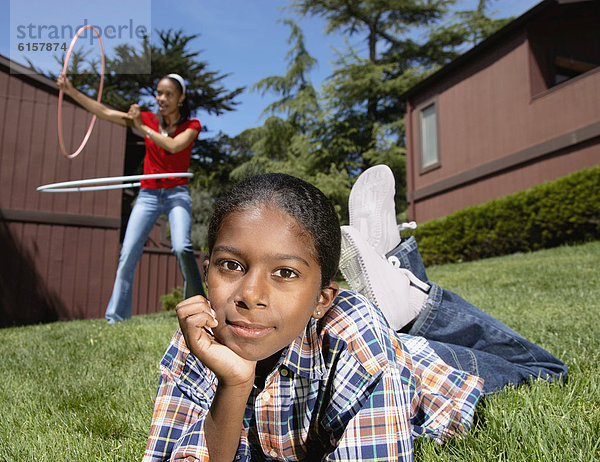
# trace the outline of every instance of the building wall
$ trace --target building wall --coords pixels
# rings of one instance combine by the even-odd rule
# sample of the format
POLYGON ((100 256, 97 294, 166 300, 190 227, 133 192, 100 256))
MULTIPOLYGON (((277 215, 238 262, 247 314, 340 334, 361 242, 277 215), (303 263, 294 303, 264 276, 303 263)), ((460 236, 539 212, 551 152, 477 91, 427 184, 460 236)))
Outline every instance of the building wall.
POLYGON ((575 149, 548 156, 528 164, 521 164, 518 168, 506 170, 477 181, 465 183, 459 188, 452 188, 441 194, 418 202, 416 206, 417 218, 410 218, 422 222, 446 215, 456 210, 497 198, 558 178, 572 172, 584 169, 600 162, 600 151, 597 141, 594 145, 580 145, 575 149))
MULTIPOLYGON (((57 129, 57 99, 56 95, 7 73, 0 73, 0 145, 1 149, 0 166, 0 199, 2 208, 42 211, 56 213, 81 214, 98 217, 120 218, 120 194, 118 190, 95 193, 75 194, 41 193, 35 190, 38 186, 50 183, 88 178, 120 175, 122 170, 126 129, 103 121, 98 121, 83 153, 71 160, 65 158, 59 151, 57 129)), ((66 145, 74 150, 79 144, 91 119, 87 112, 66 101, 63 106, 64 136, 66 145)))
POLYGON ((409 218, 423 222, 468 206, 506 195, 596 164, 600 161, 600 72, 596 69, 545 91, 535 91, 532 79, 536 78, 536 63, 530 47, 526 27, 454 72, 410 98, 407 115, 408 178, 409 218), (419 110, 431 101, 435 101, 437 105, 440 168, 421 173, 419 165, 419 110))
POLYGON ((0 274, 0 326, 5 326, 73 319, 102 318, 111 291, 118 251, 118 233, 90 227, 65 226, 54 224, 40 224, 15 221, 2 221, 0 225, 0 259, 2 263, 0 274))

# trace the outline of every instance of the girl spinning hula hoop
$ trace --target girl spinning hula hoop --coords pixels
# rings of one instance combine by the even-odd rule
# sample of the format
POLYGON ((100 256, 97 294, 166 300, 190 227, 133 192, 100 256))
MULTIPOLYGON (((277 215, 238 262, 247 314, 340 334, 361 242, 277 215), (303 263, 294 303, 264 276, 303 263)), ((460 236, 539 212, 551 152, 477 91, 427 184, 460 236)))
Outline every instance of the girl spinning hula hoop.
MULTIPOLYGON (((192 206, 187 177, 142 179, 139 193, 129 219, 121 251, 113 292, 106 311, 106 318, 110 324, 131 317, 132 309, 132 287, 136 265, 143 251, 144 244, 154 224, 161 214, 168 215, 171 232, 172 250, 176 257, 185 281, 184 296, 204 295, 201 278, 190 240, 191 228, 192 206)), ((157 113, 141 111, 139 105, 133 104, 127 113, 109 108, 75 89, 65 75, 61 74, 57 80, 57 87, 98 118, 124 126, 134 126, 145 134, 144 175, 187 172, 193 144, 202 129, 199 120, 190 117, 191 112, 186 97, 186 87, 184 79, 179 74, 168 74, 159 81, 156 88, 157 113)))

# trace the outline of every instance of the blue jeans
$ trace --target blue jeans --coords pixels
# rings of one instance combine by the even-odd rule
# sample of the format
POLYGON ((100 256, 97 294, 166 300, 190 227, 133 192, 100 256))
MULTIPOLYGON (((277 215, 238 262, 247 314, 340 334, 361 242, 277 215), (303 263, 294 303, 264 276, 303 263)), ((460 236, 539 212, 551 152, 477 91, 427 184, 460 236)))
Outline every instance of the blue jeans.
POLYGON ((568 370, 566 365, 542 348, 532 343, 498 320, 482 311, 456 294, 447 290, 428 280, 414 237, 410 237, 400 243, 398 247, 390 252, 387 257, 394 256, 399 259, 400 265, 431 285, 426 305, 409 330, 407 334, 426 338, 439 356, 448 364, 455 368, 467 371, 484 379, 483 393, 498 391, 508 384, 517 385, 538 377, 552 381, 566 379, 568 370))
POLYGON ((184 293, 186 298, 197 294, 204 295, 201 277, 193 250, 190 238, 192 217, 192 204, 188 186, 184 185, 166 189, 153 189, 141 188, 129 218, 125 235, 120 254, 118 268, 111 298, 108 305, 105 316, 110 324, 131 317, 132 309, 132 288, 136 266, 142 254, 144 245, 151 230, 160 215, 167 214, 170 225, 172 250, 176 257, 185 281, 184 293))

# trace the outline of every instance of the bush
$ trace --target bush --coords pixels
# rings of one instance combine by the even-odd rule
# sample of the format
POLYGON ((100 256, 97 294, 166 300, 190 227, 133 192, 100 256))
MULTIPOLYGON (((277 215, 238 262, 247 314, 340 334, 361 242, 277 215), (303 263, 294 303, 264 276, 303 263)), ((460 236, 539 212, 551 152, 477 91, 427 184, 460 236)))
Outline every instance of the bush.
POLYGON ((164 310, 174 310, 179 302, 183 301, 184 297, 184 288, 181 286, 177 286, 169 293, 161 296, 160 299, 164 310))
POLYGON ((412 232, 419 244, 420 252, 426 265, 465 261, 520 252, 525 252, 567 244, 600 239, 600 165, 598 165, 528 189, 520 192, 461 210, 444 217, 421 224, 412 232))

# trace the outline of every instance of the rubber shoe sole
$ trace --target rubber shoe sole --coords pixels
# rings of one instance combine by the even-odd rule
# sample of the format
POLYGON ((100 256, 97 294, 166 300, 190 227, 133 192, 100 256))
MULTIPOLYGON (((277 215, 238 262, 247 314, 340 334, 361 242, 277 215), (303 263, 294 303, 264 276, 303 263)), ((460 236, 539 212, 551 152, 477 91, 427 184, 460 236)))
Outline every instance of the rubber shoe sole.
POLYGON ((349 213, 350 225, 359 231, 378 254, 384 255, 396 247, 401 242, 396 220, 394 196, 395 192, 395 181, 391 169, 386 165, 381 164, 370 168, 364 171, 358 178, 351 190, 349 200, 349 213))

